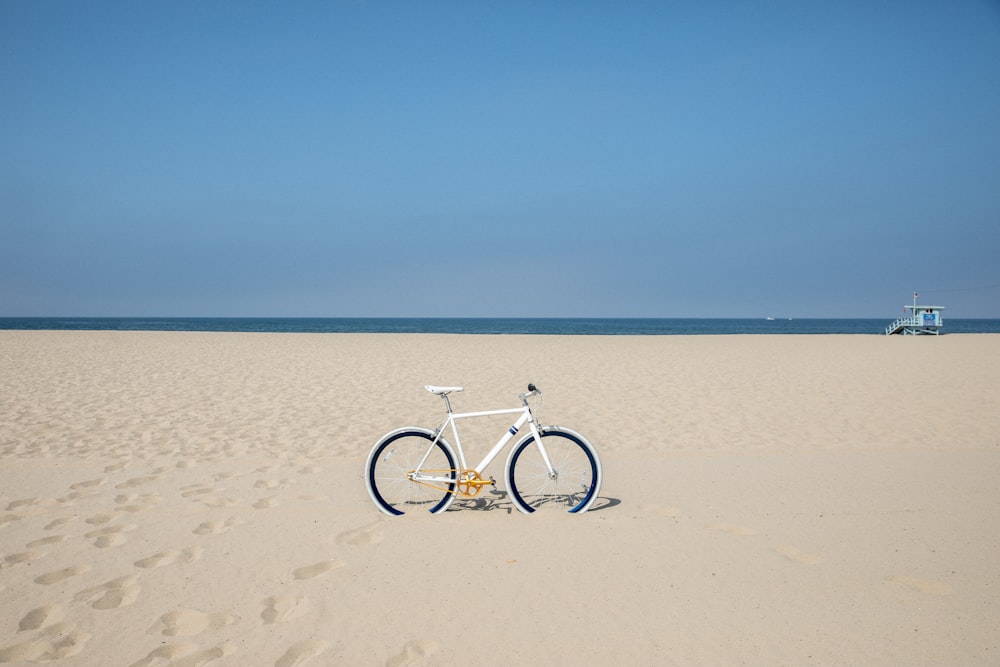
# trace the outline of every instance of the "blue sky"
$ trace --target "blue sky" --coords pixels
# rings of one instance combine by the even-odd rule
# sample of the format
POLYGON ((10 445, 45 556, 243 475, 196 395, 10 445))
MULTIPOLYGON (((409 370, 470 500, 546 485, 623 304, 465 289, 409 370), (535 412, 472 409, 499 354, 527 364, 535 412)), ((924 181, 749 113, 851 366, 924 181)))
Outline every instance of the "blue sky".
POLYGON ((1000 2, 919 2, 101 2, 0 0, 0 315, 191 316, 318 316, 895 317, 915 290, 954 317, 1000 317, 1000 2))

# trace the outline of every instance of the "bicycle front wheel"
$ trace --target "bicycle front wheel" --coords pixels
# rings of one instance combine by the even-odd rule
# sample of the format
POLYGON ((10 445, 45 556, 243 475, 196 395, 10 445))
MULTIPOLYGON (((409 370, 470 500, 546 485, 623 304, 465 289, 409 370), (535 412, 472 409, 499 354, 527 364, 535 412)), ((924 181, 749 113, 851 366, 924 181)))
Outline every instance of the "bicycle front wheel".
POLYGON ((455 483, 455 469, 454 456, 450 445, 442 439, 434 440, 433 433, 424 429, 410 427, 391 432, 382 438, 372 449, 366 463, 366 486, 370 496, 380 510, 388 515, 401 515, 408 512, 427 511, 433 514, 445 511, 454 499, 455 483), (419 465, 425 479, 419 479, 415 473, 419 465))
POLYGON ((602 480, 602 469, 596 450, 582 435, 561 427, 548 427, 541 434, 541 444, 531 434, 520 441, 512 450, 506 466, 506 485, 513 504, 523 513, 532 513, 538 510, 566 511, 572 513, 586 512, 597 498, 602 480), (546 463, 546 457, 551 467, 546 463))

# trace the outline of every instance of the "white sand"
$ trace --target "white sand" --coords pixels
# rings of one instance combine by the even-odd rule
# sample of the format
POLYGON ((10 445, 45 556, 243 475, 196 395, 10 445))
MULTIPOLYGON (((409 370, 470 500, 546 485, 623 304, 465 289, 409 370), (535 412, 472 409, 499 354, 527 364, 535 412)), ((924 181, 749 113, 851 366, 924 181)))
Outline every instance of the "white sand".
MULTIPOLYGON (((938 338, 855 336, 608 337, 244 334, 2 331, 0 335, 0 663, 77 665, 451 665, 467 663, 547 665, 998 665, 1000 653, 1000 335, 948 335, 938 338), (545 391, 538 416, 582 431, 600 449, 606 477, 595 509, 582 516, 521 516, 500 493, 484 493, 484 502, 458 502, 444 515, 392 518, 380 514, 366 495, 362 474, 366 452, 383 432, 406 423, 433 426, 441 417, 441 401, 422 390, 424 383, 463 384, 467 391, 452 398, 458 410, 511 407, 530 380, 545 391)), ((500 421, 465 442, 475 460, 508 425, 500 421)), ((502 456, 490 472, 502 480, 502 456)))

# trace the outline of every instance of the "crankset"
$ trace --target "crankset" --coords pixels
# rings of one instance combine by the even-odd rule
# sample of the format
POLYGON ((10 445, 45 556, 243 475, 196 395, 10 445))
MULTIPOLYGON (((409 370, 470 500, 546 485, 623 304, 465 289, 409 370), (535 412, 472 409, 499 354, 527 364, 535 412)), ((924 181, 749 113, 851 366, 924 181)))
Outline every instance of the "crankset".
POLYGON ((474 497, 480 493, 483 486, 495 486, 495 480, 492 478, 484 480, 478 472, 469 468, 468 470, 461 471, 456 482, 456 492, 460 495, 467 497, 474 497))

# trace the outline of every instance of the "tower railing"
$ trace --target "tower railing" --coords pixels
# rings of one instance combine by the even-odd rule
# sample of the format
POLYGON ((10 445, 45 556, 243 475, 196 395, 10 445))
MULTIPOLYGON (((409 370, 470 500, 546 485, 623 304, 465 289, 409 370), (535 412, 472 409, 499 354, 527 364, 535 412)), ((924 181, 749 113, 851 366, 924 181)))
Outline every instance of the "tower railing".
POLYGON ((917 317, 906 316, 897 319, 885 329, 885 335, 890 335, 908 326, 918 326, 919 322, 917 317))

